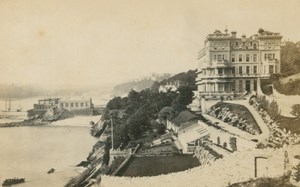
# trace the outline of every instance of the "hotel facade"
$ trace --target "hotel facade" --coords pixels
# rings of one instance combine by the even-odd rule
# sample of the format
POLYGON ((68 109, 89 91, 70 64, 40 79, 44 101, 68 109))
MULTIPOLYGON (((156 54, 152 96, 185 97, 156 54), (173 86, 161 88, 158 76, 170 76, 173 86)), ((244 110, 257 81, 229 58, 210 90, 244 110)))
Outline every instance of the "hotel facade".
POLYGON ((280 50, 282 37, 279 33, 275 33, 259 29, 258 33, 248 37, 244 35, 238 39, 236 31, 229 34, 227 28, 223 33, 217 29, 213 34, 208 35, 204 43, 204 47, 200 52, 198 57, 199 63, 197 73, 196 83, 198 87, 198 93, 201 98, 210 99, 231 99, 238 96, 255 91, 257 91, 258 86, 260 86, 260 79, 268 79, 273 74, 280 73, 280 50))

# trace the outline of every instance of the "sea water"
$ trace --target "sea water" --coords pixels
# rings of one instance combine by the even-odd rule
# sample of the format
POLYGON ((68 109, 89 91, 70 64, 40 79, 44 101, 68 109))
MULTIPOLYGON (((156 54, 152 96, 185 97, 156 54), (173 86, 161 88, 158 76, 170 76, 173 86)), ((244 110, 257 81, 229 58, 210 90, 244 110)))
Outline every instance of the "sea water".
POLYGON ((70 178, 76 176, 82 169, 75 166, 83 160, 85 160, 97 140, 90 135, 90 127, 89 122, 92 121, 97 122, 100 118, 100 116, 92 116, 88 117, 77 117, 60 121, 49 125, 38 127, 22 127, 0 128, 0 181, 2 182, 7 178, 11 178, 16 177, 21 178, 25 178, 26 182, 17 186, 47 186, 51 187, 60 186, 64 186, 70 178), (55 172, 51 174, 46 173, 52 168, 54 168, 55 172))

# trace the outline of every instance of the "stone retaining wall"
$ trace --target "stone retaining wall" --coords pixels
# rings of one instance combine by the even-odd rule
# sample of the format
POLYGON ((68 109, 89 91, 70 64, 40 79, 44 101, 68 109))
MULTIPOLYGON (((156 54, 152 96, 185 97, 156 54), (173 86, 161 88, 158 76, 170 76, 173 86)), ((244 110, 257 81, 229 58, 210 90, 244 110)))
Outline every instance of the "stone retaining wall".
POLYGON ((246 181, 254 177, 254 160, 255 156, 264 156, 268 158, 266 163, 268 168, 259 168, 262 166, 258 166, 258 170, 265 171, 265 173, 261 172, 260 173, 268 177, 277 177, 283 175, 284 167, 284 157, 282 149, 258 149, 254 150, 248 150, 241 152, 235 152, 230 156, 223 159, 216 160, 211 166, 202 166, 182 172, 174 173, 152 177, 137 177, 133 178, 127 177, 120 177, 102 176, 101 184, 93 186, 110 187, 125 186, 136 187, 141 187, 139 186, 148 187, 160 186, 167 187, 195 186, 208 187, 223 187, 233 183, 246 181))

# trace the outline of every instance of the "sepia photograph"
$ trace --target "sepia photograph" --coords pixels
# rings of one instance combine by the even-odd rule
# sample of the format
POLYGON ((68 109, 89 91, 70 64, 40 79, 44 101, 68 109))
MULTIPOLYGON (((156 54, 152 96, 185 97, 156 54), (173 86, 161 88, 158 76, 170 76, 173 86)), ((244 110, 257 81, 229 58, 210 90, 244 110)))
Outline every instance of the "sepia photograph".
POLYGON ((300 187, 300 20, 300 0, 121 0, 0 0, 0 182, 1 186, 24 187, 237 187, 300 187))

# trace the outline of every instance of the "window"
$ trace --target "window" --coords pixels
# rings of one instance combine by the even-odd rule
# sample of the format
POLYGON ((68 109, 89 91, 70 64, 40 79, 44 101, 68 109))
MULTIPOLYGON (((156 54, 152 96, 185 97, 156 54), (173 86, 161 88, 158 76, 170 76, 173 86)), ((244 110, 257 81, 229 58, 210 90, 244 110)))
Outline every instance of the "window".
POLYGON ((275 59, 275 54, 273 52, 273 58, 271 59, 275 59))
POLYGON ((70 107, 74 107, 74 103, 70 103, 70 107))
POLYGON ((253 54, 253 62, 257 62, 257 54, 253 54))
POLYGON ((75 106, 78 107, 79 107, 79 105, 76 101, 75 106))
POLYGON ((235 68, 232 68, 232 73, 234 76, 235 72, 235 68))
POLYGON ((81 103, 81 107, 84 107, 84 103, 82 101, 81 103))
POLYGON ((257 74, 257 66, 253 66, 253 73, 256 74, 257 74))
POLYGON ((87 101, 86 103, 86 107, 90 106, 89 105, 87 101))
POLYGON ((257 44, 255 42, 253 45, 253 49, 257 49, 257 44))
POLYGON ((66 105, 64 106, 69 107, 69 104, 67 103, 64 104, 66 105))
POLYGON ((242 54, 239 54, 239 62, 242 62, 242 54))
POLYGON ((254 91, 257 91, 257 80, 254 80, 254 91))
POLYGON ((239 80, 239 91, 241 92, 243 89, 243 84, 242 80, 239 80))
POLYGON ((268 60, 272 60, 273 58, 272 57, 273 55, 272 54, 268 54, 268 60))
POLYGON ((264 59, 266 62, 267 58, 267 54, 264 54, 264 59))
POLYGON ((220 54, 217 55, 217 60, 220 61, 222 60, 222 55, 220 54))
POLYGON ((238 42, 236 42, 236 46, 240 45, 238 43, 238 42))
POLYGON ((246 66, 246 73, 249 74, 250 74, 250 66, 246 66))
POLYGON ((60 107, 63 108, 64 104, 62 103, 60 103, 60 107))
POLYGON ((231 57, 231 61, 234 62, 235 62, 235 54, 232 54, 231 57))
POLYGON ((273 73, 277 73, 277 65, 275 65, 275 72, 273 73))
POLYGON ((249 62, 250 60, 250 55, 248 54, 246 54, 246 62, 249 62))
POLYGON ((273 65, 269 65, 269 73, 272 74, 274 73, 274 66, 273 65))
POLYGON ((228 69, 224 68, 224 74, 227 74, 227 70, 228 69))
POLYGON ((239 66, 239 74, 241 75, 243 73, 242 70, 242 66, 239 66))
POLYGON ((222 75, 222 68, 218 68, 218 74, 221 75, 222 75))
POLYGON ((213 55, 215 56, 213 57, 215 62, 217 59, 217 55, 213 55))

